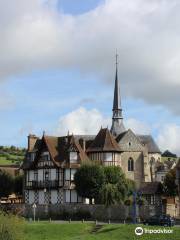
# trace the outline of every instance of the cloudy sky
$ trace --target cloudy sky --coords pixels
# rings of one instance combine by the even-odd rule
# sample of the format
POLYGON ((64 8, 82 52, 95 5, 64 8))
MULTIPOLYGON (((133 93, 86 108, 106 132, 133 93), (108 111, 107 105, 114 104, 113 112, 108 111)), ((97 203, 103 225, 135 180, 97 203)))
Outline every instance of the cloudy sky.
POLYGON ((162 151, 167 149, 180 154, 180 109, 179 105, 180 97, 180 30, 179 26, 180 18, 180 0, 172 0, 83 0, 0 0, 0 133, 0 145, 7 145, 26 146, 28 133, 34 133, 40 136, 44 129, 47 134, 59 135, 66 134, 68 130, 74 133, 87 134, 95 134, 101 126, 111 126, 113 89, 115 70, 115 53, 117 48, 119 55, 119 76, 121 87, 123 114, 126 127, 131 128, 137 133, 146 134, 151 133, 158 143, 162 151))

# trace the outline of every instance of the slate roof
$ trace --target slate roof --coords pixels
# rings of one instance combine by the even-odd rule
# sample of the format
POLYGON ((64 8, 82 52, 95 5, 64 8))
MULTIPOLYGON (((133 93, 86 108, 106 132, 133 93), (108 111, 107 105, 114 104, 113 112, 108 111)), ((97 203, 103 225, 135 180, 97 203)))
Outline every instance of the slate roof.
POLYGON ((103 128, 105 129, 101 129, 90 146, 87 150, 87 152, 120 152, 121 150, 118 144, 115 139, 110 132, 108 128, 103 128))
POLYGON ((125 131, 120 134, 116 137, 116 141, 119 142, 123 137, 124 136, 125 136, 128 131, 129 130, 125 131))
POLYGON ((172 153, 168 150, 164 151, 164 153, 162 154, 162 158, 163 157, 176 158, 177 156, 177 155, 172 153))
POLYGON ((163 192, 163 187, 161 183, 159 182, 144 182, 143 184, 142 182, 140 189, 139 189, 142 194, 143 195, 147 195, 158 194, 162 194, 163 192))
POLYGON ((161 153, 160 149, 159 148, 155 142, 151 135, 137 135, 142 143, 146 145, 149 153, 161 153))

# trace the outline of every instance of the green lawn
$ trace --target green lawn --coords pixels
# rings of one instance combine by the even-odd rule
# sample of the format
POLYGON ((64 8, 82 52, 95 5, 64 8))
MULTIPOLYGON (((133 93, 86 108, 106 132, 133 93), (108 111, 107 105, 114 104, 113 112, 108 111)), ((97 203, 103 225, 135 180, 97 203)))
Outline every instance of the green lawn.
POLYGON ((0 165, 7 165, 14 164, 18 162, 23 160, 24 157, 23 156, 19 156, 11 154, 8 155, 8 160, 6 156, 0 156, 0 165))
MULTIPOLYGON (((27 223, 26 225, 25 232, 26 240, 132 240, 136 239, 145 240, 180 240, 180 227, 173 227, 174 234, 145 234, 141 236, 136 236, 134 232, 135 226, 133 225, 124 225, 116 224, 104 225, 101 229, 94 233, 91 232, 95 226, 94 224, 86 223, 64 223, 66 224, 41 222, 39 223, 27 223)), ((161 228, 163 229, 163 227, 149 227, 143 226, 141 227, 154 229, 161 228)), ((167 229, 169 228, 164 228, 167 229)))

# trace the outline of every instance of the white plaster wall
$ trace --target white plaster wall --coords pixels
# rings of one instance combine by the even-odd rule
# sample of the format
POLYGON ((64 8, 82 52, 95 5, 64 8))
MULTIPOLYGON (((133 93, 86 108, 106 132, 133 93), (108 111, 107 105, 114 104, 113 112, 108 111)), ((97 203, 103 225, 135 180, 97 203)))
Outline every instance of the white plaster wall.
POLYGON ((51 193, 51 202, 52 204, 56 204, 57 202, 57 190, 52 190, 51 193))
POLYGON ((51 180, 56 180, 56 169, 52 169, 50 170, 51 172, 50 177, 51 175, 51 180))
POLYGON ((43 181, 43 169, 38 169, 38 181, 43 181))
POLYGON ((66 203, 70 202, 70 190, 65 190, 65 201, 66 203))
POLYGON ((34 202, 34 192, 35 191, 31 190, 29 192, 29 204, 33 204, 34 202))
POLYGON ((70 169, 65 169, 65 180, 70 180, 70 169))
POLYGON ((77 202, 77 192, 75 190, 71 190, 71 202, 77 202))
POLYGON ((39 204, 44 204, 44 192, 45 191, 41 190, 39 192, 39 204))
POLYGON ((78 152, 70 152, 70 162, 72 163, 76 163, 77 161, 77 156, 78 158, 77 153, 78 152))
POLYGON ((30 170, 29 173, 29 181, 33 181, 34 179, 34 170, 30 170))

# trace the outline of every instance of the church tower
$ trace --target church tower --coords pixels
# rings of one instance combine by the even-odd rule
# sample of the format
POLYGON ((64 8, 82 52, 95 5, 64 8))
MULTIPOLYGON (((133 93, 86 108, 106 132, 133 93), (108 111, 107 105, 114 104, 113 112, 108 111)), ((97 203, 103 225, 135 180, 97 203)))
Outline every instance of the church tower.
POLYGON ((118 56, 116 53, 116 66, 115 81, 114 94, 113 107, 112 111, 113 111, 112 121, 111 132, 115 137, 119 135, 120 134, 125 131, 125 127, 124 127, 122 114, 121 101, 119 85, 118 78, 118 56))

